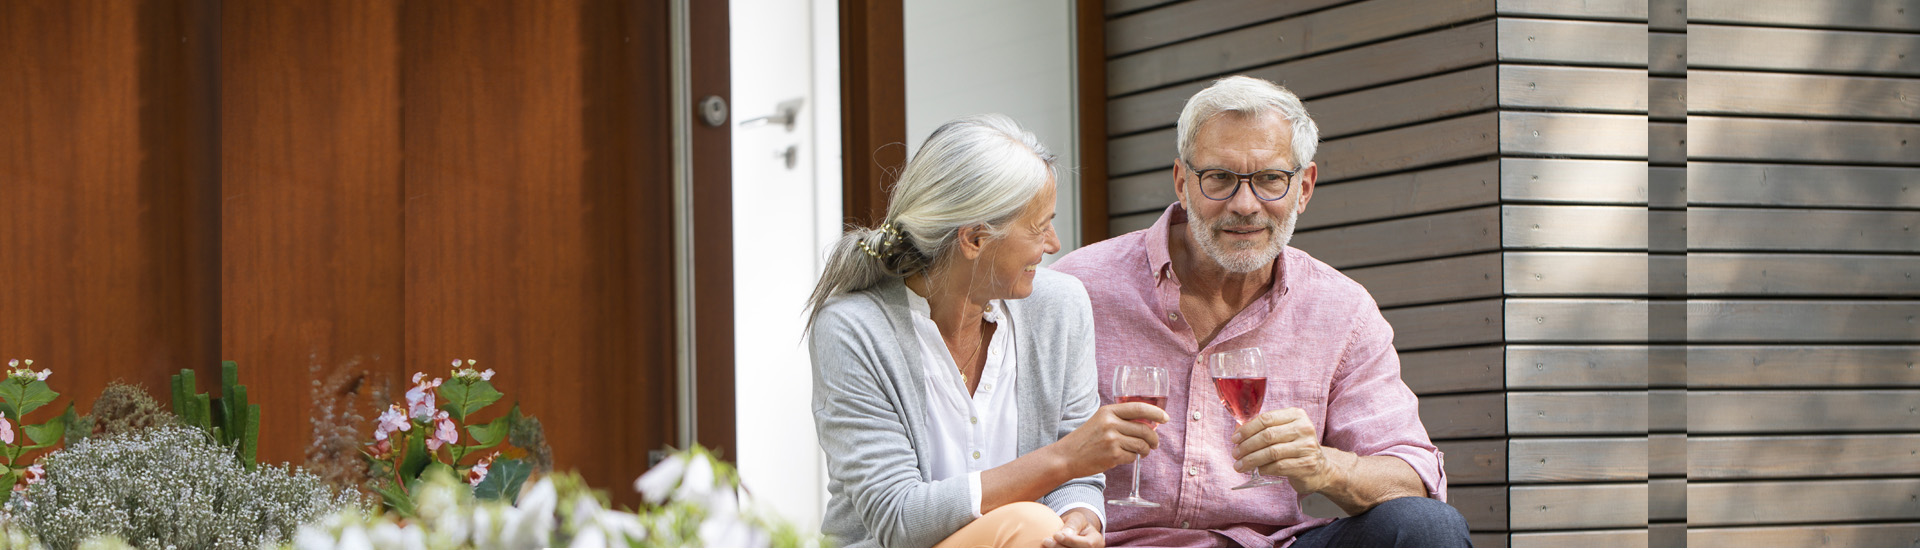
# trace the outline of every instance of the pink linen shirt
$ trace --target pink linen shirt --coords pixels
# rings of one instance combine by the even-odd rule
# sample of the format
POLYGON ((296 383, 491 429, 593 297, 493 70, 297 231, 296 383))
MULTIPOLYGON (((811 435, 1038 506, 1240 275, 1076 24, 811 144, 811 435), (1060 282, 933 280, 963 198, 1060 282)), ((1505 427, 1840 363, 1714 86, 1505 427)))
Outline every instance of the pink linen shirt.
MULTIPOLYGON (((1180 310, 1180 284, 1171 265, 1168 242, 1170 228, 1186 222, 1185 210, 1175 202, 1152 227, 1084 247, 1057 261, 1051 268, 1079 277, 1091 296, 1097 336, 1096 351, 1102 404, 1116 403, 1110 383, 1118 365, 1157 365, 1168 369, 1171 383, 1166 410, 1175 421, 1157 428, 1161 446, 1141 460, 1141 497, 1162 504, 1162 508, 1109 507, 1105 542, 1117 546, 1287 546, 1299 532, 1332 522, 1304 515, 1292 488, 1286 484, 1230 491, 1248 476, 1233 469, 1233 447, 1229 439, 1237 426, 1219 398, 1202 358, 1214 352, 1259 347, 1270 364, 1264 411, 1299 406, 1312 420, 1323 445, 1367 456, 1396 456, 1411 465, 1431 497, 1445 501, 1446 483, 1441 457, 1419 418, 1416 398, 1402 380, 1390 328, 1365 288, 1302 251, 1288 247, 1275 263, 1274 287, 1228 321, 1210 344, 1202 349, 1180 310)), ((1107 472, 1106 496, 1124 499, 1130 489, 1134 465, 1122 465, 1107 472)))

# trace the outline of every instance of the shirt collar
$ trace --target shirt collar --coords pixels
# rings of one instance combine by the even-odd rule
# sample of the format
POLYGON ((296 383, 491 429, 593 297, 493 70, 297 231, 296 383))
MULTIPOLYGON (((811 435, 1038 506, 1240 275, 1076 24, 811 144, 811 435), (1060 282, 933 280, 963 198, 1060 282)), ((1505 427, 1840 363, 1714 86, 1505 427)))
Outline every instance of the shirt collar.
MULTIPOLYGON (((910 287, 906 287, 907 303, 910 312, 922 318, 930 319, 930 304, 927 299, 921 296, 910 287)), ((1005 303, 1001 300, 993 300, 988 303, 987 309, 983 314, 983 319, 988 322, 997 324, 1001 321, 1005 303)))
MULTIPOLYGON (((1154 278, 1156 285, 1173 276, 1169 243, 1173 224, 1188 223, 1188 215, 1181 203, 1176 201, 1168 206, 1156 223, 1147 230, 1146 240, 1149 275, 1154 278)), ((1261 298, 1270 310, 1280 302, 1278 298, 1288 293, 1292 282, 1285 277, 1289 270, 1285 267, 1299 256, 1298 252, 1290 246, 1283 247, 1273 266, 1273 279, 1276 292, 1270 292, 1261 298)))

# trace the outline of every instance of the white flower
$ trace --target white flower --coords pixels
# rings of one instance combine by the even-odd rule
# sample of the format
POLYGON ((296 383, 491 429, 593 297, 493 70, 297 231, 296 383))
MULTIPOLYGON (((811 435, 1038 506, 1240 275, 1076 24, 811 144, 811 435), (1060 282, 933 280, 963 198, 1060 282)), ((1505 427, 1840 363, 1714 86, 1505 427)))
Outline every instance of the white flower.
POLYGON ((8 363, 9 368, 18 368, 20 363, 19 359, 11 359, 8 363))
POLYGON ((472 541, 475 548, 489 548, 492 543, 498 539, 498 534, 496 516, 499 511, 498 507, 492 506, 483 506, 474 510, 472 518, 472 541))
POLYGON ((574 538, 566 545, 571 548, 609 548, 608 537, 596 524, 578 530, 574 538))
POLYGON ((677 501, 695 503, 706 503, 715 491, 715 480, 713 464, 710 458, 697 454, 690 457, 686 470, 673 494, 672 498, 677 501))
POLYGON ((505 510, 499 542, 501 546, 509 548, 549 547, 549 538, 555 527, 554 514, 558 499, 557 491, 550 479, 544 479, 523 491, 516 506, 505 510))
POLYGON ((307 524, 298 528, 292 542, 293 550, 332 550, 335 546, 336 539, 314 524, 307 524))
POLYGON ((368 535, 360 525, 349 525, 342 532, 335 548, 342 550, 375 550, 368 535))
POLYGON ((374 525, 368 537, 374 547, 383 550, 398 550, 403 545, 401 528, 395 523, 382 521, 374 525))
POLYGON ((687 465, 687 459, 681 454, 674 454, 651 468, 634 482, 635 490, 641 493, 648 504, 659 505, 663 503, 675 485, 679 483, 687 465))
POLYGON ((427 546, 424 531, 417 525, 409 525, 402 529, 402 541, 401 550, 426 550, 427 546))
POLYGON ((42 381, 46 380, 51 374, 51 369, 43 369, 38 372, 36 376, 37 380, 42 381))

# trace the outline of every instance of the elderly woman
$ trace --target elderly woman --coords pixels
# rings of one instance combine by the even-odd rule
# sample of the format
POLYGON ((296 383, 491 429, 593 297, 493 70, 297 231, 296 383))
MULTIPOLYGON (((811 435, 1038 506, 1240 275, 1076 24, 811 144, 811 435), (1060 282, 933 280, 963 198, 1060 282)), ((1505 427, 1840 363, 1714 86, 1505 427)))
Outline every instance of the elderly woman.
POLYGON ((1072 277, 1038 267, 1044 255, 1060 249, 1052 227, 1055 200, 1054 159, 1033 135, 1000 114, 949 121, 933 133, 893 188, 886 221, 877 228, 851 230, 834 246, 826 269, 811 298, 810 343, 814 372, 813 405, 820 443, 828 458, 831 494, 822 530, 848 546, 929 547, 1102 546, 1104 471, 1158 445, 1150 423, 1169 420, 1158 408, 1135 402, 1098 407, 1091 310, 1086 290, 1072 277))

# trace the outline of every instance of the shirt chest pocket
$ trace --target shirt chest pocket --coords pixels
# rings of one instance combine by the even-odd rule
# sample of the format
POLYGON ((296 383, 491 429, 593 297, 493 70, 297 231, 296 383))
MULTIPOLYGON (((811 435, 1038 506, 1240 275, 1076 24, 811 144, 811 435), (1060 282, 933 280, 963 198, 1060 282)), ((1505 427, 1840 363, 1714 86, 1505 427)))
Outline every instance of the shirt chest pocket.
POLYGON ((1303 368, 1281 365, 1269 372, 1269 377, 1266 394, 1265 410, 1276 410, 1288 408, 1299 408, 1307 412, 1310 418, 1324 418, 1330 382, 1329 376, 1315 369, 1303 368))

